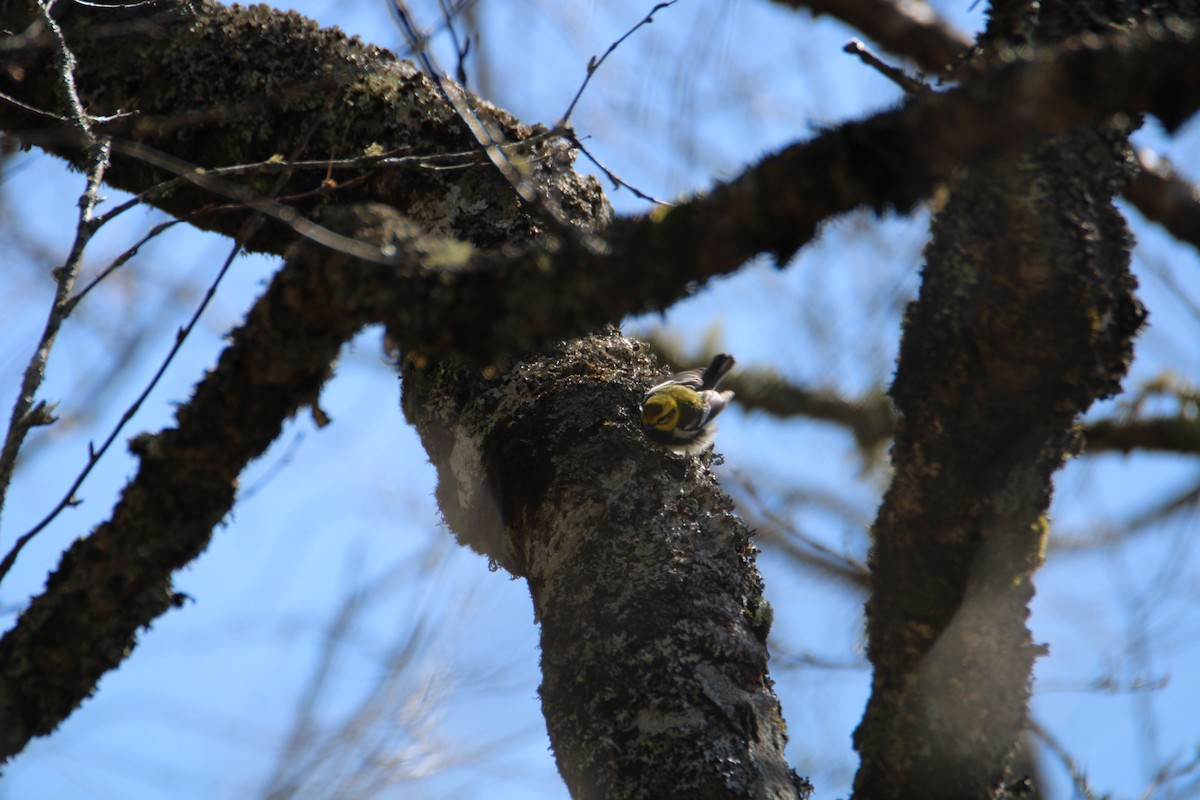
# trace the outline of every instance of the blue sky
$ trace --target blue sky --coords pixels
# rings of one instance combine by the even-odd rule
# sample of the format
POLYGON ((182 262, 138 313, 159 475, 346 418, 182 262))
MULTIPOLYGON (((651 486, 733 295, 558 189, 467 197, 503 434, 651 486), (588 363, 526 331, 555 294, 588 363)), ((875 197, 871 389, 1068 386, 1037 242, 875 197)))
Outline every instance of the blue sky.
MULTIPOLYGON (((194 602, 157 620, 133 654, 55 736, 34 743, 0 782, 1 798, 247 798, 261 795, 346 597, 362 593, 315 713, 319 723, 341 720, 375 689, 390 665, 405 663, 389 690, 367 704, 387 709, 372 758, 411 778, 382 796, 541 800, 568 796, 554 769, 537 700, 537 635, 526 588, 453 545, 433 502, 434 476, 418 440, 399 414, 396 380, 382 360, 378 332, 368 331, 349 348, 320 402, 334 423, 322 429, 300 417, 242 480, 244 497, 205 553, 176 580, 194 602)), ((895 104, 896 89, 840 51, 851 30, 761 3, 684 3, 658 15, 603 65, 576 113, 575 126, 603 163, 648 193, 667 199, 698 191, 811 130, 895 104)), ((1188 536, 1197 530, 1194 509, 1103 553, 1053 555, 1040 577, 1030 626, 1052 653, 1038 664, 1034 714, 1077 760, 1096 790, 1136 797, 1164 762, 1191 758, 1200 742, 1190 710, 1200 707, 1200 569, 1188 536)), ((771 367, 787 378, 858 394, 888 379, 894 359, 900 309, 915 288, 928 219, 919 213, 899 219, 856 215, 834 222, 784 270, 757 263, 716 282, 663 316, 626 321, 627 333, 659 332, 685 344, 713 338, 747 365, 771 367)), ((85 460, 87 441, 100 440, 153 372, 203 289, 229 246, 219 239, 177 228, 130 265, 138 280, 112 279, 64 330, 41 396, 59 400, 67 423, 45 432, 17 475, 0 529, 3 547, 53 507, 85 460), (113 358, 112 337, 144 325, 147 335, 118 384, 89 394, 82 377, 113 358)), ((846 796, 856 762, 849 738, 865 703, 860 601, 766 549, 761 560, 781 649, 845 664, 839 669, 776 667, 774 674, 792 737, 789 756, 825 799, 846 796)), ((862 555, 863 527, 814 503, 789 507, 783 498, 794 488, 832 496, 869 521, 887 475, 866 469, 842 431, 805 421, 783 423, 734 409, 723 415, 717 447, 726 455, 721 478, 736 496, 745 482, 795 527, 836 549, 862 555)), ((497 7, 484 0, 491 98, 526 121, 553 123, 573 96, 587 64, 654 4, 520 1, 497 7)), ((1193 384, 1197 374, 1197 255, 1131 214, 1140 242, 1135 264, 1153 323, 1140 340, 1130 387, 1170 369, 1193 384), (1163 273, 1185 276, 1182 288, 1161 280, 1163 273)), ((1060 474, 1053 512, 1055 532, 1098 533, 1200 479, 1195 458, 1113 455, 1075 460, 1060 474)), ((163 427, 277 266, 273 259, 243 258, 127 435, 163 427)), ((134 462, 117 446, 80 491, 84 504, 60 516, 25 552, 0 591, 1 625, 39 588, 64 546, 106 517, 134 462)), ((30 236, 51 237, 73 213, 82 178, 33 153, 22 155, 6 177, 10 208, 30 236)), ((15 298, 0 334, 0 403, 7 409, 50 296, 49 261, 32 259, 32 268, 0 276, 0 296, 15 298)), ((381 45, 399 49, 401 38, 381 3, 311 2, 296 9, 381 45)), ((96 242, 89 263, 95 269, 160 218, 135 212, 96 242)), ((1168 140, 1151 122, 1137 140, 1187 165, 1196 152, 1197 125, 1168 140)), ((326 761, 321 789, 325 796, 361 794, 346 770, 326 761)), ((941 3, 935 5, 968 32, 982 24, 982 10, 941 3)), ((1057 798, 1072 794, 1066 771, 1052 759, 1047 770, 1057 798)), ((621 213, 646 211, 627 191, 609 195, 621 213)), ((453 63, 438 39, 443 66, 453 63)))

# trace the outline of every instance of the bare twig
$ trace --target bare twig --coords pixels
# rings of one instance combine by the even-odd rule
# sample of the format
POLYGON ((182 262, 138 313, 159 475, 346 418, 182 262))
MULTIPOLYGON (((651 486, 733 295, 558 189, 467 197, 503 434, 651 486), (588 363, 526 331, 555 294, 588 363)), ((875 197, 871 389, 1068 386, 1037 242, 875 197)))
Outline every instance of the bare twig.
POLYGON ((70 115, 76 126, 86 139, 89 147, 98 147, 98 142, 92 130, 92 120, 85 110, 82 101, 79 96, 75 82, 75 57, 66 44, 65 38, 59 25, 50 12, 55 0, 37 0, 42 20, 50 31, 59 60, 59 81, 70 115))
POLYGON ((412 587, 415 578, 436 574, 444 563, 446 544, 440 541, 421 556, 403 562, 377 578, 346 593, 324 632, 323 647, 294 708, 287 736, 260 794, 270 800, 328 794, 322 788, 337 784, 341 793, 361 798, 375 797, 376 781, 384 781, 393 789, 398 782, 424 777, 458 763, 486 754, 480 749, 467 750, 461 741, 451 744, 438 734, 438 713, 455 687, 445 668, 434 663, 442 657, 436 646, 454 626, 445 621, 429 625, 429 614, 412 614, 415 623, 400 632, 386 649, 371 655, 378 665, 377 677, 357 703, 341 714, 322 713, 344 656, 361 637, 361 619, 403 587, 412 587), (373 768, 383 759, 392 767, 385 770, 373 768))
POLYGON ((559 129, 563 136, 577 149, 581 152, 611 181, 615 188, 626 188, 639 198, 657 205, 668 206, 674 205, 666 201, 660 200, 643 192, 619 177, 601 162, 585 147, 572 129, 568 127, 559 129))
POLYGON ((54 122, 65 123, 70 121, 69 117, 54 113, 28 104, 3 92, 0 92, 0 100, 11 105, 21 109, 36 116, 42 117, 54 122))
POLYGON ((615 188, 626 188, 638 197, 657 205, 669 206, 671 203, 657 199, 643 192, 619 177, 595 157, 582 143, 570 123, 570 117, 593 76, 598 70, 601 64, 627 39, 642 27, 651 24, 654 16, 657 12, 674 4, 678 0, 669 0, 669 2, 660 2, 640 21, 610 45, 601 56, 589 59, 584 79, 563 115, 554 127, 554 131, 558 132, 575 148, 581 152, 611 181, 615 188))
MULTIPOLYGON (((85 189, 79 200, 79 214, 72 246, 63 264, 52 272, 56 286, 55 295, 39 342, 25 370, 0 455, 0 512, 3 507, 21 446, 32 427, 54 423, 53 407, 44 402, 34 403, 35 396, 43 380, 50 353, 62 324, 70 311, 69 299, 80 271, 84 250, 99 226, 95 218, 95 210, 100 200, 99 192, 111 153, 109 142, 98 139, 92 131, 91 120, 79 98, 74 79, 75 59, 50 11, 53 2, 39 2, 42 18, 53 37, 58 54, 59 83, 74 124, 85 141, 90 161, 85 189)), ((0 580, 11 563, 7 557, 0 565, 0 580)), ((29 539, 21 538, 14 547, 14 553, 29 539)))
POLYGON ((102 270, 82 289, 67 300, 65 306, 69 312, 86 296, 105 279, 135 256, 145 244, 165 231, 183 221, 178 219, 171 219, 155 225, 145 235, 115 258, 102 270))
MULTIPOLYGON (((187 323, 178 330, 171 348, 147 386, 123 414, 99 449, 89 444, 88 460, 62 499, 42 520, 19 538, 0 563, 0 581, 8 573, 23 547, 65 509, 76 503, 75 494, 91 472, 157 385, 207 308, 236 257, 240 254, 245 244, 261 226, 268 215, 260 212, 247 220, 219 271, 187 323)), ((309 139, 322 118, 322 113, 296 145, 294 157, 299 155, 306 147, 309 139)), ((278 176, 272 194, 278 194, 290 177, 290 171, 278 176)), ((284 207, 269 198, 255 195, 253 200, 269 208, 284 207)), ((329 232, 331 236, 336 236, 368 250, 377 252, 379 248, 368 248, 355 240, 329 232)), ((73 305, 66 296, 69 292, 69 288, 57 305, 73 305)), ((171 164, 180 160, 159 153, 171 164)), ((107 163, 108 149, 107 142, 103 149, 105 165, 107 163)), ((94 182, 98 188, 102 175, 101 169, 94 182)), ((189 166, 187 170, 203 175, 202 171, 189 166)), ((327 114, 331 103, 327 102, 323 112, 327 114)), ((89 205, 87 211, 90 220, 91 210, 89 205)))
MULTIPOLYGON (((95 231, 93 214, 103 173, 109 162, 110 149, 105 145, 96 149, 87 180, 87 187, 80 200, 80 216, 71 250, 63 265, 52 271, 56 282, 56 293, 37 347, 25 370, 21 387, 14 405, 0 458, 0 510, 3 506, 22 443, 31 428, 54 423, 53 406, 42 401, 34 405, 34 399, 43 379, 50 352, 63 322, 73 306, 70 296, 79 272, 84 249, 95 231)), ((0 564, 0 580, 11 564, 7 556, 0 564)), ((11 557, 23 546, 31 533, 18 540, 11 557)))
MULTIPOLYGON (((0 581, 8 573, 23 547, 61 513, 66 508, 76 503, 75 494, 96 465, 116 440, 125 426, 137 412, 161 379, 179 351, 187 337, 198 323, 200 317, 215 295, 216 291, 236 257, 241 251, 243 243, 258 225, 247 225, 247 235, 237 241, 188 322, 177 331, 172 347, 147 385, 135 400, 126 410, 98 449, 89 444, 88 460, 64 496, 41 521, 21 536, 0 563, 0 581)), ((255 220, 261 225, 261 216, 255 220)))
POLYGON ((1112 527, 1103 529, 1100 533, 1089 535, 1075 533, 1053 534, 1049 546, 1050 551, 1059 554, 1078 552, 1090 552, 1113 545, 1148 529, 1152 526, 1180 513, 1190 512, 1200 506, 1200 482, 1196 482, 1179 492, 1156 503, 1149 508, 1112 527))
MULTIPOLYGON (((838 581, 846 583, 858 591, 866 590, 871 575, 866 565, 847 555, 837 552, 798 530, 790 523, 771 511, 754 486, 748 481, 739 481, 739 486, 745 494, 745 499, 753 503, 755 512, 768 526, 764 531, 762 526, 751 517, 747 518, 750 525, 759 530, 760 538, 764 533, 790 558, 838 581)), ((746 507, 741 512, 746 516, 746 507)))
POLYGON ((453 4, 447 0, 439 0, 439 6, 442 12, 444 26, 449 35, 457 57, 456 70, 456 78, 463 87, 468 87, 468 77, 466 71, 466 60, 471 48, 471 40, 469 34, 464 40, 460 41, 458 33, 454 25, 455 18, 460 12, 466 3, 453 4))
MULTIPOLYGON (((176 175, 180 179, 235 202, 288 226, 297 234, 338 252, 342 252, 363 260, 397 267, 396 259, 379 248, 369 247, 353 239, 339 235, 303 216, 295 208, 225 179, 221 176, 255 172, 291 171, 292 163, 284 160, 211 169, 202 169, 189 162, 158 150, 140 142, 113 138, 111 142, 113 152, 136 159, 176 175)), ((431 169, 437 168, 428 162, 457 157, 459 153, 433 157, 427 156, 396 160, 389 156, 367 156, 335 162, 325 161, 298 161, 295 166, 301 168, 353 167, 378 163, 390 164, 403 162, 422 165, 431 169)), ((18 133, 18 139, 29 142, 63 139, 63 133, 45 135, 18 133)), ((145 190, 137 196, 142 199, 170 190, 174 182, 168 181, 145 190)), ((132 200, 125 205, 137 204, 132 200)))
POLYGON ((1090 786, 1086 773, 1062 743, 1039 722, 1031 717, 1028 722, 1030 730, 1065 767, 1079 795, 1090 800, 1094 800, 1097 796, 1090 786))
POLYGON ((810 652, 791 653, 776 643, 772 642, 771 648, 771 660, 773 669, 786 670, 794 670, 798 669, 809 670, 815 669, 831 671, 852 671, 859 672, 866 671, 870 666, 865 658, 851 658, 840 660, 816 655, 810 652))
POLYGON ((283 449, 282 453, 265 469, 258 476, 255 481, 242 487, 239 493, 239 504, 244 504, 272 482, 290 466, 295 455, 299 450, 305 439, 305 434, 301 431, 294 436, 283 449))
POLYGON ((395 258, 383 248, 367 245, 354 239, 336 233, 303 216, 294 208, 219 177, 182 160, 138 142, 128 141, 114 141, 114 150, 173 173, 187 181, 216 194, 233 199, 260 214, 288 225, 296 233, 335 251, 344 253, 366 261, 397 267, 395 258))
POLYGON ((569 121, 575 107, 582 96, 592 77, 604 61, 627 39, 642 27, 652 23, 654 15, 659 11, 675 4, 679 0, 669 0, 665 2, 661 2, 654 6, 646 16, 610 45, 604 53, 598 58, 593 56, 588 63, 585 77, 579 88, 555 128, 565 128, 569 126, 569 121))
POLYGON ((970 50, 971 41, 941 17, 926 3, 898 2, 894 0, 774 0, 779 3, 795 8, 807 8, 815 15, 826 14, 842 21, 860 31, 869 38, 891 52, 911 59, 927 72, 941 74, 970 50))
POLYGON ((566 229, 559 215, 545 205, 545 199, 525 178, 503 151, 501 144, 470 106, 466 93, 461 87, 447 79, 426 46, 428 37, 417 29, 412 16, 403 0, 394 0, 391 5, 413 52, 418 58, 431 78, 436 81, 444 97, 465 125, 495 167, 523 201, 536 209, 542 210, 546 221, 555 227, 556 232, 563 233, 566 229))
POLYGON ((1139 800, 1150 800, 1150 798, 1166 796, 1187 797, 1195 796, 1195 792, 1181 791, 1177 793, 1164 793, 1164 788, 1169 784, 1189 777, 1193 778, 1200 773, 1200 747, 1191 758, 1181 762, 1178 756, 1168 759, 1156 772, 1139 797, 1139 800))
MULTIPOLYGON (((491 131, 474 112, 462 87, 447 80, 427 48, 428 36, 417 29, 411 13, 403 0, 394 0, 391 5, 413 52, 421 61, 427 73, 438 82, 443 94, 497 169, 524 201, 538 210, 541 217, 551 225, 555 232, 572 240, 577 234, 562 223, 561 215, 548 198, 541 194, 529 183, 504 152, 504 143, 496 140, 491 131)), ((582 146, 569 124, 569 119, 595 71, 616 48, 640 28, 652 22, 655 13, 678 2, 678 0, 657 3, 649 14, 613 43, 599 58, 593 57, 589 62, 585 78, 559 122, 553 128, 550 135, 561 136, 584 153, 616 186, 625 186, 640 198, 662 205, 668 205, 642 192, 615 175, 582 146)), ((462 59, 466 51, 459 48, 455 37, 455 45, 462 59)), ((464 76, 460 76, 460 83, 465 83, 464 76)))
POLYGON ((857 39, 852 38, 843 48, 844 52, 857 56, 865 63, 875 69, 902 88, 905 92, 910 94, 928 90, 928 86, 921 81, 908 76, 903 70, 888 64, 867 48, 857 39))

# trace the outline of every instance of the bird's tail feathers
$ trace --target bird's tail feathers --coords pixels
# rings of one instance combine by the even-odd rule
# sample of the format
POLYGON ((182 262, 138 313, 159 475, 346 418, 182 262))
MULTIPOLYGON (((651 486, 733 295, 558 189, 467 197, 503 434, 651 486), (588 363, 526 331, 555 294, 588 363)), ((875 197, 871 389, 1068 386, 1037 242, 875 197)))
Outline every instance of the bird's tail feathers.
POLYGON ((735 359, 730 355, 722 353, 715 355, 709 366, 705 369, 702 379, 702 388, 707 389, 713 389, 733 367, 735 363, 735 359))

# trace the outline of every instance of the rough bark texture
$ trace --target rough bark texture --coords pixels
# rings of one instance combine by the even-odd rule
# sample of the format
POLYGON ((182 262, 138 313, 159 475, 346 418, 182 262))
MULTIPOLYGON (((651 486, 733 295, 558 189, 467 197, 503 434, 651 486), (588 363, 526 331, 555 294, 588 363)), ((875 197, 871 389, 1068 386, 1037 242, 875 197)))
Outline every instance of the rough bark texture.
POLYGON ((133 439, 129 448, 140 458, 139 470, 124 490, 110 520, 74 542, 48 580, 44 593, 34 598, 0 642, 0 762, 20 751, 33 736, 48 734, 93 692, 98 680, 131 653, 138 630, 185 599, 172 589, 172 574, 206 549, 213 530, 233 507, 239 473, 277 437, 284 422, 304 404, 314 404, 342 344, 356 332, 355 316, 331 301, 330 287, 320 270, 280 274, 237 331, 217 366, 198 384, 191 399, 178 410, 176 426, 133 439))
MULTIPOLYGON (((340 159, 360 157, 372 146, 386 153, 415 154, 434 160, 447 153, 471 153, 477 145, 431 79, 393 54, 300 16, 265 6, 226 7, 211 1, 165 2, 123 10, 58 3, 54 9, 78 64, 76 79, 86 110, 93 115, 122 115, 95 130, 146 145, 203 169, 261 162, 271 158, 340 159)), ((439 172, 413 162, 404 166, 361 170, 308 169, 293 175, 285 191, 300 214, 311 215, 328 203, 382 202, 400 208, 429 234, 457 236, 493 248, 529 231, 529 218, 517 212, 518 198, 493 168, 478 168, 439 172), (475 204, 473 215, 460 212, 467 197, 475 204), (329 176, 338 186, 320 185, 329 176)), ((0 76, 2 90, 37 108, 62 114, 62 96, 50 41, 30 3, 9 2, 0 7, 0 23, 6 30, 41 32, 22 49, 5 55, 8 68, 0 76)), ((234 235, 251 212, 245 208, 195 214, 226 202, 186 182, 154 195, 153 204, 204 229, 234 235)), ((83 156, 70 127, 0 102, 0 124, 79 165, 83 156)), ((176 176, 133 158, 116 158, 106 178, 110 184, 138 193, 176 176)), ((526 139, 537 130, 480 100, 476 112, 510 141, 526 139)), ((271 224, 252 242, 252 249, 280 253, 296 236, 285 225, 271 224)), ((561 160, 543 148, 527 163, 534 180, 558 170, 561 160)), ((263 193, 271 189, 276 177, 261 175, 231 180, 263 193)), ((595 214, 563 200, 567 213, 595 214)))
MULTIPOLYGON (((968 86, 834 129, 770 157, 708 194, 659 214, 613 223, 603 235, 532 250, 542 226, 520 208, 510 187, 485 165, 449 172, 400 165, 334 174, 297 172, 286 188, 297 211, 348 235, 396 246, 401 257, 387 267, 304 244, 297 248, 171 429, 135 440, 141 466, 110 519, 70 549, 47 586, 0 641, 0 743, 4 757, 58 724, 129 651, 137 632, 177 601, 170 573, 199 553, 233 501, 238 472, 270 443, 285 418, 314 400, 341 343, 366 323, 385 323, 405 353, 405 404, 441 474, 438 492, 447 521, 462 539, 528 580, 542 626, 545 670, 542 696, 561 769, 578 797, 797 797, 807 791, 782 762, 783 727, 765 670, 766 611, 749 541, 703 463, 648 446, 634 423, 638 394, 652 380, 647 363, 621 338, 600 336, 515 364, 504 355, 534 353, 635 310, 662 307, 760 252, 785 257, 810 240, 822 220, 856 207, 909 209, 970 157, 1010 152, 1041 131, 1059 133, 1119 110, 1153 109, 1173 125, 1200 103, 1198 46, 1190 30, 1175 29, 1085 43, 1026 62, 1009 53, 968 86)), ((923 297, 910 315, 895 398, 907 417, 896 448, 899 475, 876 533, 879 599, 870 608, 877 693, 860 734, 862 794, 925 796, 990 787, 1008 735, 1021 721, 1030 645, 1020 621, 1040 538, 1039 517, 1075 411, 1116 384, 1138 316, 1119 255, 1121 232, 1111 213, 1112 141, 1092 133, 1070 133, 1024 152, 1012 176, 995 161, 955 184, 930 254, 923 297), (995 697, 1013 704, 957 742, 963 725, 979 722, 969 684, 997 663, 995 697), (945 763, 900 751, 913 740, 948 754, 945 763), (1050 336, 1063 337, 1065 356, 1051 355, 1050 336)), ((55 4, 78 62, 80 95, 91 114, 127 114, 97 128, 205 167, 287 158, 353 158, 373 146, 431 157, 475 147, 431 82, 388 54, 290 14, 196 2, 98 9, 55 4)), ((65 121, 49 43, 31 3, 0 3, 0 28, 28 33, 0 68, 0 90, 45 114, 0 101, 0 125, 23 140, 77 161, 79 140, 65 121)), ((249 214, 184 182, 119 150, 106 180, 208 230, 236 232, 249 214)), ((569 171, 569 154, 550 138, 531 145, 530 177, 579 230, 598 231, 608 212, 596 184, 569 171)), ((515 142, 537 132, 481 103, 477 112, 515 142)), ((254 241, 254 247, 282 254, 296 238, 286 225, 270 225, 254 241)), ((274 182, 259 175, 238 180, 260 192, 274 182)))
MULTIPOLYGON (((656 214, 614 221, 599 242, 572 242, 516 260, 511 256, 543 227, 518 209, 514 193, 487 164, 444 172, 424 165, 447 152, 470 152, 475 145, 429 80, 387 53, 290 14, 196 2, 196 10, 112 22, 114 11, 73 11, 63 21, 83 72, 77 77, 84 103, 92 113, 136 112, 97 130, 132 139, 204 167, 260 162, 273 156, 319 159, 359 156, 372 147, 423 157, 403 165, 333 172, 336 186, 319 186, 327 170, 297 170, 284 190, 297 213, 319 218, 325 205, 383 201, 408 217, 427 235, 453 237, 494 252, 479 256, 474 269, 427 284, 426 299, 441 327, 414 329, 406 343, 432 354, 490 358, 592 331, 629 313, 667 307, 710 277, 729 273, 757 254, 773 253, 782 261, 812 239, 823 220, 859 207, 908 211, 971 157, 1012 151, 1041 131, 1059 131, 1121 111, 1153 110, 1170 126, 1200 107, 1200 43, 1189 29, 1148 29, 1133 37, 1088 40, 1023 61, 1031 52, 1006 51, 995 71, 972 74, 962 88, 908 99, 904 107, 840 126, 774 154, 709 193, 656 214)), ((158 187, 169 175, 118 151, 106 180, 202 227, 228 233, 238 230, 247 215, 191 185, 158 187)), ((529 146, 530 179, 558 203, 568 224, 589 228, 608 211, 597 183, 575 176, 561 141, 550 137, 529 146)), ((50 49, 44 35, 9 57, 9 70, 0 71, 0 90, 34 107, 62 113, 50 49)), ((0 102, 0 126, 75 160, 81 152, 69 126, 0 102)), ((511 141, 526 140, 538 131, 481 101, 478 112, 511 141)), ((285 225, 266 226, 253 246, 279 254, 296 236, 285 225)), ((0 6, 0 25, 24 31, 36 16, 22 2, 0 6)), ((275 174, 238 179, 247 187, 267 192, 275 174)))
MULTIPOLYGON (((872 696, 854 740, 863 760, 855 784, 856 798, 979 798, 1005 795, 1010 759, 1024 727, 1033 661, 1039 651, 1025 626, 1033 574, 1042 561, 1052 474, 1076 445, 1075 420, 1094 400, 1116 393, 1132 355, 1132 338, 1144 318, 1128 267, 1131 239, 1111 200, 1129 176, 1126 117, 1102 127, 1085 127, 1044 139, 1013 157, 974 164, 949 185, 944 207, 935 217, 919 298, 908 309, 893 397, 901 416, 893 451, 895 476, 873 529, 872 581, 868 612, 869 655, 874 668, 872 696)), ((998 4, 985 42, 985 58, 1005 60, 1008 47, 1029 47, 1087 31, 1086 25, 1122 24, 1135 17, 1136 7, 1080 10, 1077 4, 1042 3, 1040 19, 1032 14, 1037 3, 998 4)))
POLYGON ((708 469, 708 459, 677 455, 648 441, 640 430, 638 406, 643 390, 660 378, 639 346, 612 334, 580 340, 491 377, 483 370, 405 368, 404 402, 408 418, 417 426, 439 472, 438 501, 458 538, 528 581, 541 628, 543 681, 539 692, 559 768, 574 798, 799 798, 810 791, 784 761, 785 728, 767 671, 766 637, 769 615, 748 532, 708 469))

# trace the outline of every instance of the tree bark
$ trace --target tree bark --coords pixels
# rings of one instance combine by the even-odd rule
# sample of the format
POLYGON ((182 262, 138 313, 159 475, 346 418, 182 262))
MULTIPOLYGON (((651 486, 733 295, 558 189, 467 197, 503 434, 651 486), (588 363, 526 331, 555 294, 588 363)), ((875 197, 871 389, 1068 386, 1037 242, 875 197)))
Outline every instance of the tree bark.
MULTIPOLYGON (((863 760, 855 782, 855 798, 980 798, 1020 792, 1020 775, 1009 775, 1009 763, 1025 725, 1033 662, 1040 651, 1025 626, 1034 575, 1044 554, 1052 474, 1078 445, 1075 421, 1094 401, 1117 392, 1132 355, 1132 339, 1145 317, 1129 269, 1130 234, 1111 200, 1129 178, 1128 116, 1044 138, 1014 156, 974 163, 949 185, 945 204, 934 220, 919 297, 907 310, 893 397, 901 417, 893 451, 895 475, 873 529, 871 596, 867 604, 868 652, 874 671, 871 700, 854 739, 863 760)), ((1033 3, 996 4, 984 42, 986 58, 1005 61, 1013 48, 1039 46, 1087 31, 1068 5, 1047 3, 1036 17, 1033 3)), ((1129 16, 1114 13, 1108 24, 1128 24, 1129 16)), ((1104 17, 1093 8, 1089 24, 1100 26, 1104 17)))
MULTIPOLYGON (((898 476, 876 531, 877 598, 869 609, 877 692, 859 734, 864 796, 893 778, 923 795, 995 785, 996 759, 1021 721, 1031 646, 1020 622, 1037 553, 1049 476, 1068 446, 1070 420, 1093 398, 1116 387, 1138 319, 1110 206, 1114 141, 1094 132, 1062 132, 1120 110, 1154 109, 1175 124, 1200 103, 1195 37, 1188 31, 1160 30, 1053 52, 977 74, 971 84, 828 132, 769 157, 711 193, 658 214, 612 222, 596 182, 575 175, 564 146, 481 101, 475 111, 511 141, 526 141, 530 181, 557 205, 576 236, 544 236, 547 227, 486 164, 452 172, 428 170, 418 160, 340 172, 295 170, 286 188, 293 212, 396 255, 386 265, 301 242, 283 215, 254 238, 252 247, 290 257, 171 428, 134 441, 142 465, 109 520, 69 549, 47 586, 0 641, 0 755, 7 757, 66 717, 132 649, 137 631, 179 601, 170 574, 199 553, 234 501, 236 476, 299 408, 313 404, 341 344, 365 324, 383 323, 404 351, 404 406, 440 473, 438 500, 456 536, 528 581, 543 635, 543 703, 560 768, 576 796, 799 797, 808 792, 783 761, 783 725, 766 670, 767 610, 748 537, 702 462, 649 447, 637 429, 637 400, 655 375, 633 344, 612 334, 551 347, 632 311, 665 307, 700 283, 766 251, 784 259, 812 238, 822 220, 857 207, 909 209, 968 159, 1010 152, 1045 130, 1061 135, 1026 150, 1013 176, 992 160, 955 183, 931 248, 922 297, 909 316, 895 397, 905 416, 896 450, 898 476), (998 662, 996 697, 1012 703, 959 754, 955 738, 977 709, 958 675, 983 675, 998 662), (953 759, 944 778, 930 760, 897 763, 888 749, 932 719, 932 742, 953 759), (1013 254, 988 252, 986 235, 1022 244, 1013 254), (1047 331, 1069 345, 1062 356, 1048 352, 1047 331)), ((133 143, 207 169, 287 158, 353 159, 373 148, 432 160, 478 149, 433 82, 390 55, 290 14, 199 1, 122 9, 54 6, 79 64, 76 77, 88 112, 118 115, 95 129, 124 143, 105 179, 204 229, 233 234, 255 213, 136 153, 133 143)), ((0 89, 24 105, 0 101, 0 125, 23 140, 79 163, 78 134, 65 122, 48 40, 27 3, 0 4, 0 25, 29 35, 5 56, 0 89)), ((273 183, 253 174, 222 178, 244 190, 265 193, 273 183)))
POLYGON ((495 371, 409 364, 403 369, 405 413, 420 433, 439 474, 438 503, 457 538, 528 582, 542 635, 542 706, 559 768, 574 798, 801 798, 811 791, 784 760, 785 728, 767 671, 766 638, 770 614, 754 562, 756 548, 709 469, 710 455, 697 460, 651 444, 640 431, 639 403, 644 389, 661 379, 640 346, 614 333, 581 339, 510 369, 495 371))

